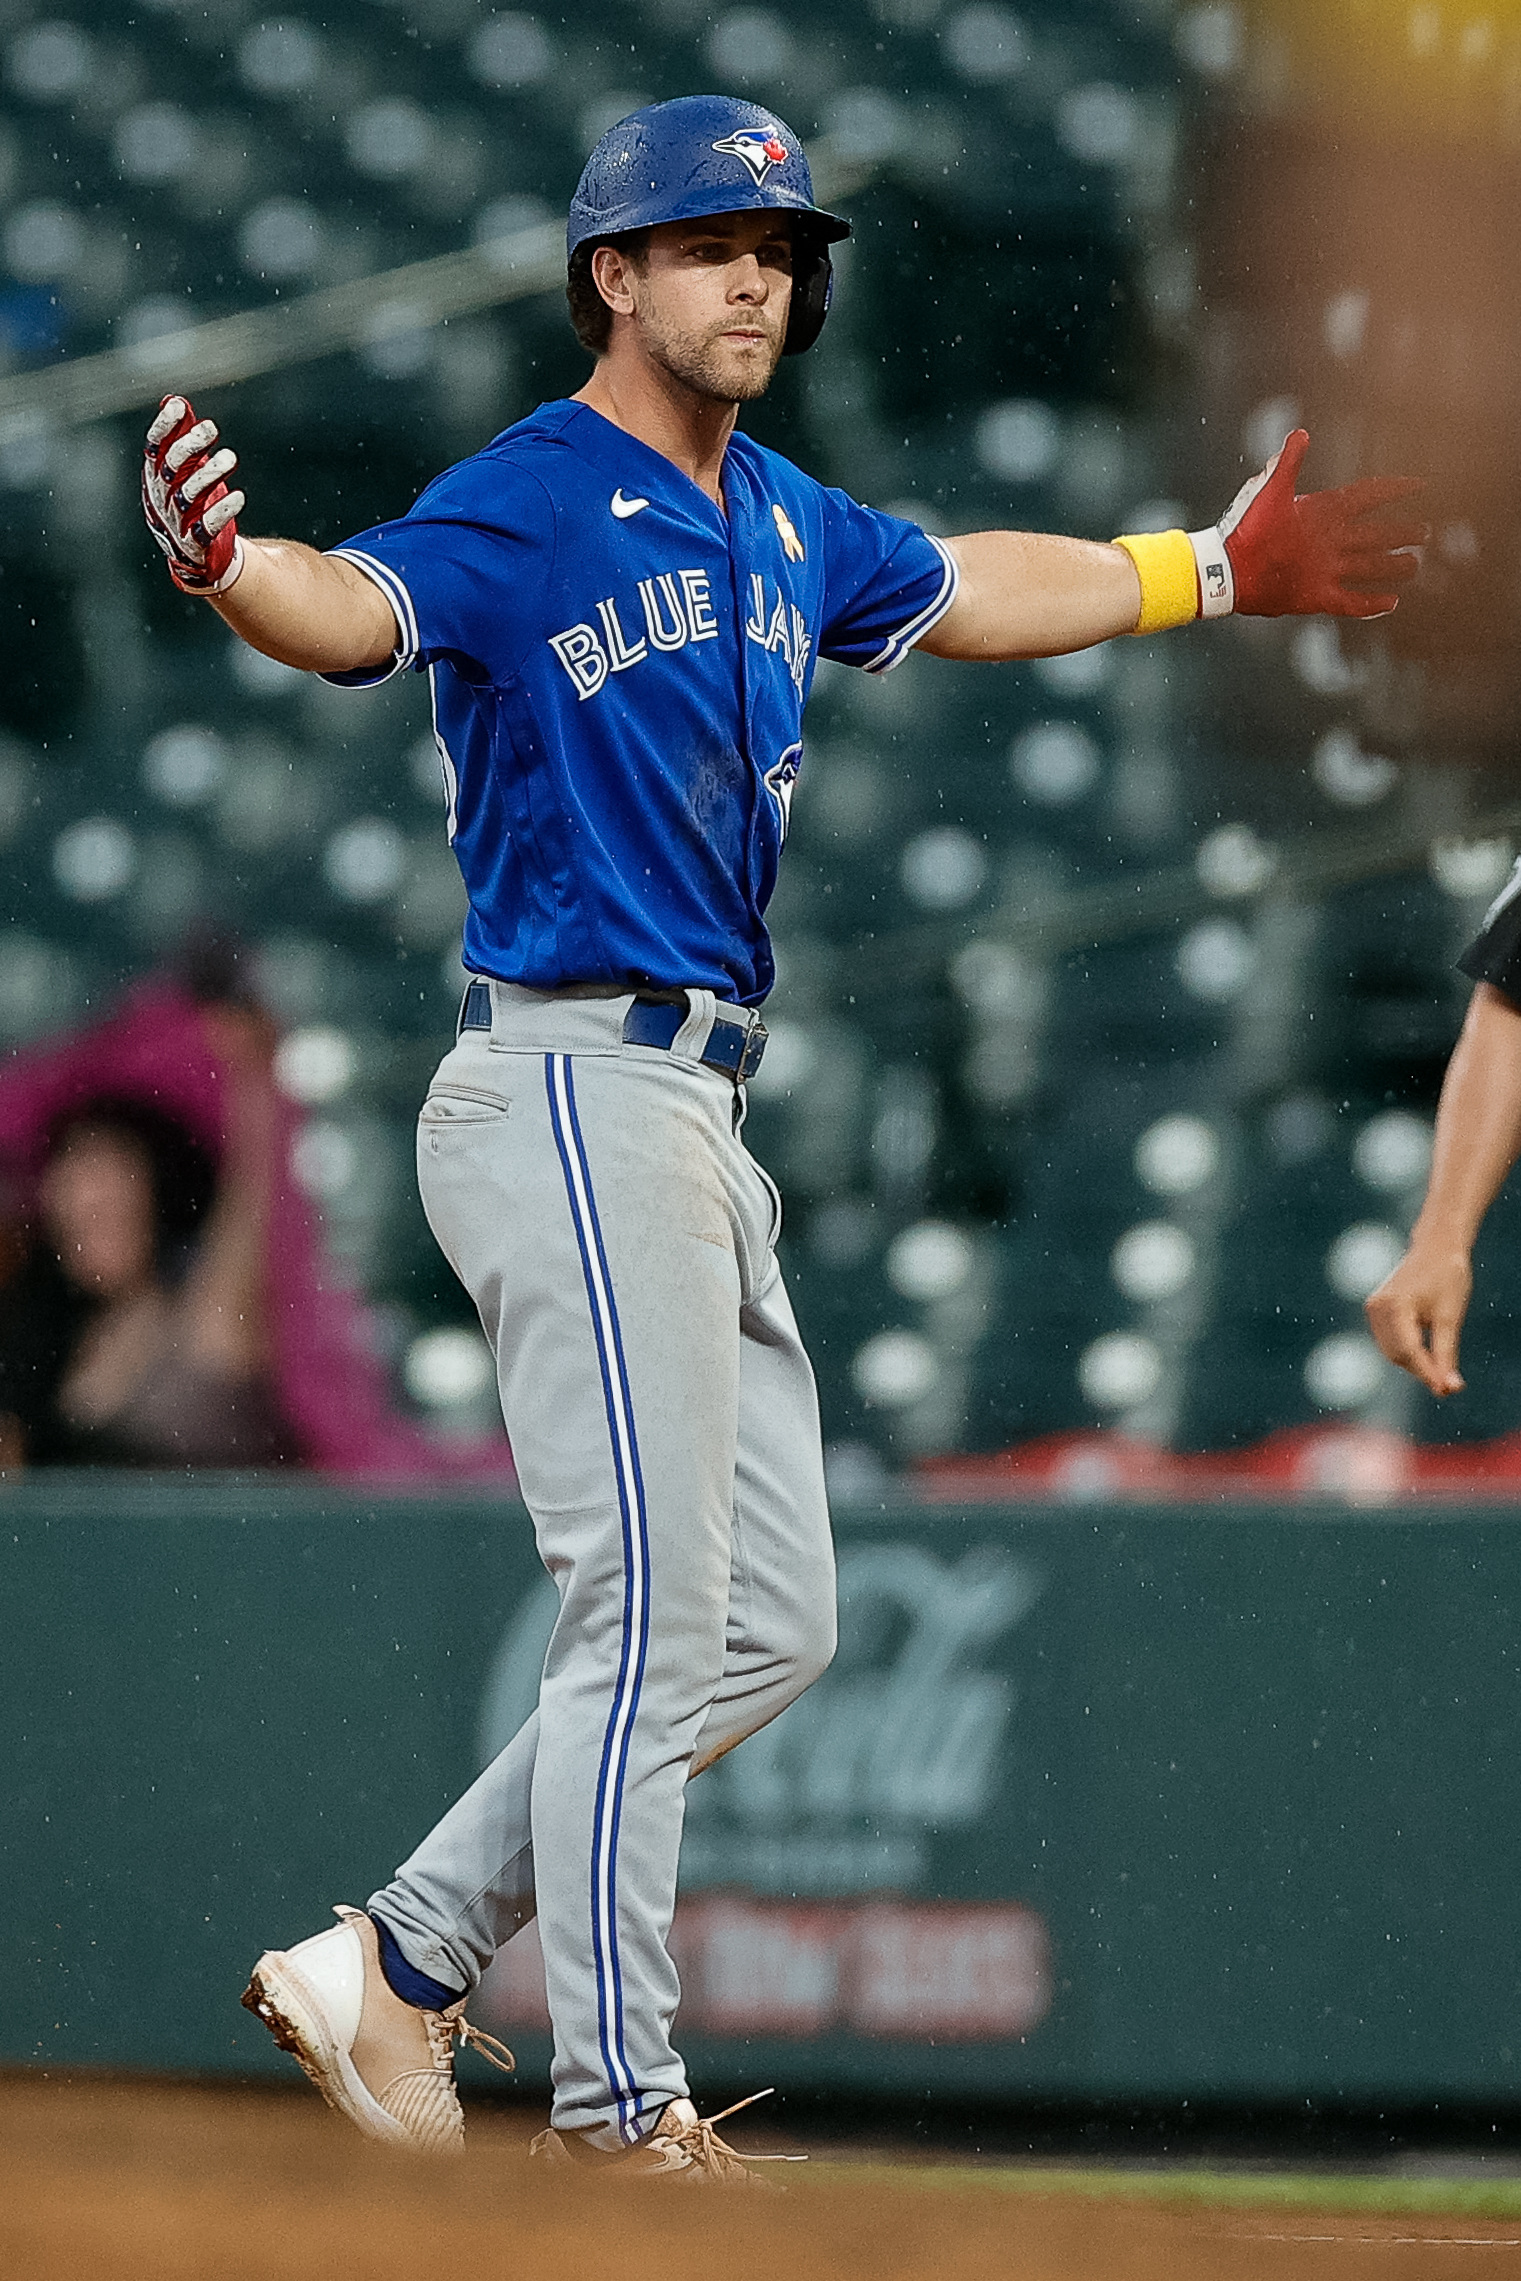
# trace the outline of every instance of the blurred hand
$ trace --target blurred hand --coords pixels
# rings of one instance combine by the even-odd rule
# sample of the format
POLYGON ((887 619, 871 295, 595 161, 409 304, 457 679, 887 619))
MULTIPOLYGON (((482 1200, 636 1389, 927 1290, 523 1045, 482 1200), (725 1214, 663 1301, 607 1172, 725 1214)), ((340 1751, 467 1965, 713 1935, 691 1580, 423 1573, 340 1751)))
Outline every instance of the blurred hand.
POLYGON ((1472 1289, 1471 1262, 1466 1250, 1413 1245, 1396 1268, 1367 1301, 1365 1310, 1371 1331, 1384 1354, 1440 1398, 1463 1389, 1464 1381, 1458 1370, 1459 1339, 1472 1289))
POLYGON ((1219 525, 1234 580, 1236 614, 1269 616, 1326 614, 1364 619, 1387 614, 1398 605, 1398 588, 1415 578, 1420 563, 1414 550, 1430 536, 1428 524, 1409 515, 1379 517, 1380 511, 1425 489, 1420 478, 1377 478, 1296 498, 1295 481, 1310 441, 1306 430, 1296 429, 1262 472, 1242 488, 1219 525))
POLYGON ((201 1007, 201 1023, 216 1055, 236 1077, 268 1078, 280 1033, 274 1018, 258 1006, 215 1002, 201 1007))
POLYGON ((166 557, 171 577, 183 592, 201 596, 221 594, 231 587, 243 565, 235 518, 247 501, 241 491, 229 492, 224 478, 237 466, 236 454, 229 449, 214 450, 219 433, 213 420, 198 420, 188 399, 166 396, 147 434, 142 476, 142 506, 151 533, 166 557))

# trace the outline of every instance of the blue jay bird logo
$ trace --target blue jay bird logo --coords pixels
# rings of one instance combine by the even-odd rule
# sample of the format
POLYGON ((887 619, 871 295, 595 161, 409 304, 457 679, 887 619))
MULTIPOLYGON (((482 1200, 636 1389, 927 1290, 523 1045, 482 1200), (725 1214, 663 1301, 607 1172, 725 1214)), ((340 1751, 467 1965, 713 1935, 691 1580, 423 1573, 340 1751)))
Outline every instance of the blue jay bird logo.
POLYGON ((775 132, 768 134, 752 129, 742 129, 710 145, 715 152, 736 157, 747 167, 757 187, 761 186, 772 169, 786 162, 788 155, 786 145, 775 132))
POLYGON ((789 827, 793 794, 802 761, 803 747, 801 742, 796 742, 787 748, 770 770, 766 771, 763 781, 777 803, 780 817, 782 839, 786 838, 789 827))

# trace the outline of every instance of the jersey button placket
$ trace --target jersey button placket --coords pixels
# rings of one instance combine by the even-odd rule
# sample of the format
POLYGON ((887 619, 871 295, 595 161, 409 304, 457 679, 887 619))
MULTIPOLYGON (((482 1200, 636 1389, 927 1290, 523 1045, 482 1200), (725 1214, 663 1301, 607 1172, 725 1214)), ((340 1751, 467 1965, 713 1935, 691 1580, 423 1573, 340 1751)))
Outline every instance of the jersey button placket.
POLYGON ((726 467, 730 584, 736 645, 740 706, 749 801, 744 887, 746 899, 758 925, 762 921, 760 829, 770 800, 763 781, 769 764, 767 717, 768 675, 775 663, 770 654, 753 642, 747 632, 751 573, 767 575, 770 557, 765 542, 766 530, 754 508, 749 485, 736 467, 732 483, 726 467))

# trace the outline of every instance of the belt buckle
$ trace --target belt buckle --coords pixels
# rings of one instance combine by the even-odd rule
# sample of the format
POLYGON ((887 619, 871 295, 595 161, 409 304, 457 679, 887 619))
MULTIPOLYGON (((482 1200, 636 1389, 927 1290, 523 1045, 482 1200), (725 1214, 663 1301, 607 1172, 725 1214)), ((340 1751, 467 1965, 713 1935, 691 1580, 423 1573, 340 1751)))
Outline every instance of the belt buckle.
POLYGON ((767 1028, 759 1012, 754 1012, 751 1019, 736 1075, 737 1081, 743 1083, 752 1077, 760 1065, 768 1038, 767 1028))

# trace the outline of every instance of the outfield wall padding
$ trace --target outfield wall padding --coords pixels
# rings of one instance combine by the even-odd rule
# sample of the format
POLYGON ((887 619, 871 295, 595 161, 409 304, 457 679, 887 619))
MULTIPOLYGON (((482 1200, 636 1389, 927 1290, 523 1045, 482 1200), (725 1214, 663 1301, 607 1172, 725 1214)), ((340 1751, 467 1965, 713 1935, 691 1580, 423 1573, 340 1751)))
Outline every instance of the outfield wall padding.
MULTIPOLYGON (((1513 1510, 902 1505, 839 1513, 843 1644, 834 1668, 798 1706, 692 1787, 676 1945, 687 1991, 681 2035, 699 2081, 1075 2100, 1514 2104, 1521 2071, 1521 1685, 1521 1518, 1513 1510)), ((0 2061, 255 2075, 289 2068, 236 2001, 259 1948, 295 1940, 380 1883, 527 1709, 554 1606, 521 1508, 482 1496, 362 1496, 317 1484, 92 1475, 28 1479, 0 1490, 0 1693, 8 1794, 0 1840, 0 2061)), ((480 2006, 519 2043, 525 2082, 544 2082, 548 2052, 530 1934, 504 1953, 480 2006)))

